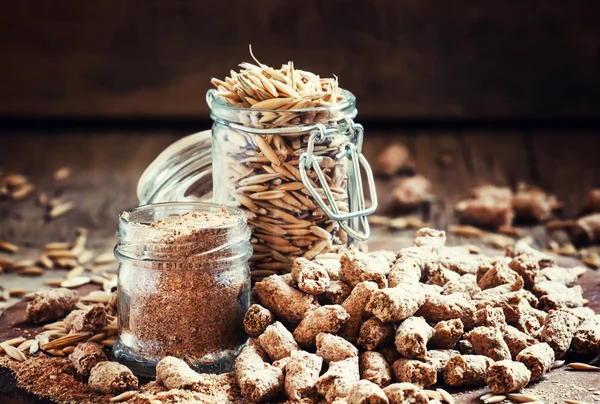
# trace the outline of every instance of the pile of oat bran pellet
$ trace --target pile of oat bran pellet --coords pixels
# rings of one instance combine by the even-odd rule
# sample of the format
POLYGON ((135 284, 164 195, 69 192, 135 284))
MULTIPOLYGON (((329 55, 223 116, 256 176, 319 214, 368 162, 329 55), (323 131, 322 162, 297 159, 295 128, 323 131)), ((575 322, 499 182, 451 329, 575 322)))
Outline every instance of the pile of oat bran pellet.
MULTIPOLYGON (((182 361, 168 356, 157 366, 157 380, 139 388, 128 369, 106 360, 93 342, 75 342, 69 358, 50 358, 40 352, 22 362, 0 356, 0 364, 15 369, 21 386, 59 402, 117 402, 146 403, 203 402, 402 403, 453 402, 453 397, 441 388, 433 390, 432 384, 470 387, 488 384, 492 392, 485 402, 489 404, 507 398, 513 401, 532 401, 532 396, 512 393, 543 376, 570 349, 590 358, 596 357, 600 348, 600 315, 585 307, 580 287, 574 285, 582 269, 557 267, 550 257, 519 241, 504 257, 491 257, 472 253, 467 246, 447 247, 444 232, 423 228, 417 232, 413 245, 397 252, 381 251, 368 254, 352 247, 340 255, 327 254, 310 261, 299 258, 294 263, 291 274, 270 276, 256 283, 253 294, 256 302, 245 315, 244 326, 251 339, 236 362, 236 373, 217 376, 195 373, 182 361)), ((103 323, 101 309, 112 312, 111 305, 84 308, 89 315, 77 310, 77 297, 63 289, 57 296, 47 296, 31 306, 30 319, 70 318, 52 326, 73 329, 100 327, 103 323)), ((596 367, 584 364, 569 364, 576 370, 600 370, 596 367)))
MULTIPOLYGON (((542 401, 531 396, 513 394, 544 375, 571 349, 592 359, 600 353, 600 315, 585 307, 581 286, 574 285, 585 268, 559 268, 552 259, 520 241, 502 257, 492 257, 471 253, 467 247, 445 247, 445 232, 424 228, 417 232, 413 245, 397 252, 383 251, 368 254, 351 247, 338 258, 328 255, 311 262, 300 258, 294 261, 291 274, 270 276, 256 283, 254 290, 255 303, 245 316, 245 329, 252 338, 239 356, 236 366, 237 378, 242 394, 250 401, 268 401, 352 403, 454 402, 444 389, 428 390, 432 385, 467 386, 489 386, 492 392, 486 399, 489 404, 507 398, 517 401, 542 401)), ((570 364, 573 369, 600 370, 596 367, 584 364, 570 364)))

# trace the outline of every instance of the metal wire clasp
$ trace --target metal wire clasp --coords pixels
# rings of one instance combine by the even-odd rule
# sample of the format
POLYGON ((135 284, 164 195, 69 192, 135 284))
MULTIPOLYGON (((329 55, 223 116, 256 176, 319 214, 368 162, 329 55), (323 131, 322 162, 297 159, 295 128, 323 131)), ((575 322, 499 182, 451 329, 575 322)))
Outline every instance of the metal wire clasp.
POLYGON ((350 135, 356 135, 356 147, 350 140, 344 144, 344 150, 335 157, 339 160, 345 158, 350 159, 348 178, 348 184, 350 201, 348 213, 341 212, 337 205, 333 194, 319 165, 320 157, 314 155, 314 149, 315 141, 322 142, 329 136, 340 131, 336 129, 328 129, 322 124, 318 124, 309 137, 306 151, 301 154, 299 162, 299 169, 301 178, 304 185, 318 205, 328 217, 339 222, 341 228, 347 232, 350 237, 360 241, 368 240, 370 233, 370 228, 366 216, 375 212, 378 204, 373 174, 368 162, 361 152, 364 130, 362 125, 356 124, 350 119, 345 119, 350 135), (362 183, 361 166, 366 175, 371 199, 371 207, 365 208, 365 197, 362 183), (313 185, 307 174, 307 170, 313 170, 316 174, 328 204, 313 185))

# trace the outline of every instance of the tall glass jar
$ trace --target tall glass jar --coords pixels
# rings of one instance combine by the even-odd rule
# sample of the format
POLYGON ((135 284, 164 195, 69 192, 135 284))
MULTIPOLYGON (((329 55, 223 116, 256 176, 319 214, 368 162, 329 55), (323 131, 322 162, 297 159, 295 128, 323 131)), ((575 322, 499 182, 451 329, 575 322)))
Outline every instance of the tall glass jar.
POLYGON ((366 216, 376 210, 377 202, 371 170, 361 153, 363 128, 352 120, 356 116, 355 97, 344 89, 342 101, 331 106, 294 110, 261 110, 231 106, 210 90, 207 95, 213 121, 213 197, 215 202, 239 207, 244 211, 253 230, 252 242, 254 251, 251 261, 254 277, 262 277, 274 273, 287 272, 296 256, 311 259, 320 254, 332 252, 353 240, 365 240, 370 236, 366 216), (362 183, 361 167, 366 174, 372 203, 367 208, 362 183))
POLYGON ((242 324, 243 316, 249 306, 250 282, 248 260, 252 252, 249 241, 250 233, 245 216, 240 210, 233 208, 224 209, 219 205, 191 202, 174 202, 140 206, 124 212, 120 217, 118 235, 120 240, 114 251, 120 263, 118 281, 119 337, 113 352, 117 360, 125 363, 140 375, 153 375, 156 364, 164 356, 173 356, 183 359, 198 371, 217 372, 231 370, 239 350, 246 340, 242 324))

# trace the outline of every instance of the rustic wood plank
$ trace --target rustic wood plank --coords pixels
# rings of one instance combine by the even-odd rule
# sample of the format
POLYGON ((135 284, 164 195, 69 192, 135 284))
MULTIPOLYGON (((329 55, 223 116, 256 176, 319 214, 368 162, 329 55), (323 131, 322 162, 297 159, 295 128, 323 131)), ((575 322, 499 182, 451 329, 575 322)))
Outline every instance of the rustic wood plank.
MULTIPOLYGON (((116 131, 79 133, 75 131, 68 133, 20 133, 6 138, 0 151, 0 168, 27 174, 34 183, 47 192, 76 202, 76 210, 51 222, 43 222, 43 212, 30 200, 20 202, 0 201, 0 239, 9 239, 34 249, 49 241, 71 240, 76 225, 90 228, 90 245, 100 250, 108 248, 115 243, 116 216, 124 209, 137 203, 135 186, 140 175, 153 158, 169 144, 187 133, 180 131, 152 131, 137 133, 116 131), (67 165, 73 169, 72 178, 59 185, 51 180, 53 170, 67 165)), ((550 135, 536 132, 525 136, 518 130, 502 132, 470 131, 418 130, 401 128, 383 131, 367 129, 367 140, 363 151, 371 162, 383 147, 395 140, 405 142, 411 151, 416 170, 432 180, 434 189, 444 202, 433 222, 436 227, 453 222, 452 210, 455 202, 466 195, 471 187, 480 183, 491 182, 511 184, 520 179, 535 181, 538 176, 543 184, 561 196, 575 190, 579 191, 598 180, 598 162, 593 153, 600 149, 600 137, 589 134, 550 135), (442 155, 452 156, 452 165, 440 166, 438 162, 442 155)), ((598 386, 598 375, 559 370, 531 386, 531 390, 553 402, 567 397, 590 401, 592 397, 589 388, 598 386)), ((395 250, 412 243, 412 231, 390 233, 376 228, 370 244, 371 250, 383 248, 395 250)), ((31 396, 25 396, 11 384, 11 376, 0 369, 0 401, 19 403, 35 402, 31 396)), ((10 316, 0 317, 0 340, 19 332, 14 327, 24 328, 21 322, 24 303, 9 312, 10 316)), ((592 308, 600 310, 600 291, 597 271, 589 271, 580 280, 592 308)), ((475 403, 486 389, 465 391, 456 397, 459 403, 475 403)), ((383 210, 388 201, 390 181, 378 178, 383 210)), ((572 211, 576 211, 578 200, 565 198, 572 211)), ((449 244, 463 243, 467 240, 449 236, 449 244)), ((34 281, 27 281, 27 287, 35 288, 34 281)), ((87 290, 94 286, 88 285, 81 289, 87 290)), ((479 243, 476 239, 467 242, 479 243)))
POLYGON ((467 132, 461 134, 461 143, 470 168, 470 175, 479 186, 488 183, 500 186, 509 186, 516 188, 519 182, 532 183, 532 176, 527 157, 524 135, 516 131, 493 130, 485 132, 478 130, 473 133, 467 132))
POLYGON ((123 133, 73 133, 60 135, 22 133, 6 138, 6 148, 0 149, 0 166, 6 170, 21 173, 29 177, 37 190, 45 192, 50 198, 56 197, 75 202, 74 210, 51 221, 46 220, 44 210, 36 204, 33 197, 23 201, 0 200, 0 217, 2 221, 0 228, 0 238, 13 240, 16 244, 42 245, 47 242, 72 239, 74 230, 78 225, 90 229, 98 237, 112 237, 116 229, 118 214, 129 207, 137 205, 136 185, 140 176, 149 163, 168 145, 179 138, 182 134, 158 133, 143 133, 123 135, 123 133), (57 183, 52 180, 53 171, 61 167, 70 167, 73 173, 67 181, 57 183))
POLYGON ((555 193, 565 204, 564 212, 566 216, 572 217, 577 215, 581 209, 583 197, 590 188, 600 186, 600 160, 597 155, 600 148, 598 136, 594 133, 574 133, 570 131, 562 131, 555 133, 531 133, 530 147, 532 151, 534 163, 537 167, 540 185, 555 193))
POLYGON ((354 0, 283 2, 275 0, 206 3, 189 0, 170 2, 137 0, 89 2, 58 0, 47 4, 28 0, 3 3, 0 21, 4 34, 0 39, 4 61, 0 66, 0 83, 4 96, 0 101, 0 115, 40 116, 165 117, 208 117, 204 96, 212 76, 220 77, 249 57, 246 47, 250 42, 261 61, 275 65, 294 59, 297 66, 324 75, 337 74, 343 86, 357 94, 361 116, 412 118, 445 117, 485 118, 598 116, 600 109, 600 72, 597 68, 600 2, 547 0, 473 2, 465 0, 449 2, 443 0, 362 2, 354 0))

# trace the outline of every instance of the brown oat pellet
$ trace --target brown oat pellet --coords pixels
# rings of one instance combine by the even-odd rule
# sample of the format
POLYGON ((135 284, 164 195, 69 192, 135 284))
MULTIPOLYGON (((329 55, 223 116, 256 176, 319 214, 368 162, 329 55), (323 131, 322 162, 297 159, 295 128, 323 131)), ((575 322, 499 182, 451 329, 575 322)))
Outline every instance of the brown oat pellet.
POLYGON ((271 399, 278 395, 283 389, 284 383, 284 378, 282 370, 278 367, 269 364, 264 362, 268 356, 255 340, 251 340, 241 351, 236 361, 235 367, 238 383, 242 394, 248 399, 254 401, 266 401, 271 399))
POLYGON ((64 288, 52 289, 38 292, 33 300, 29 302, 26 308, 26 312, 27 320, 33 323, 43 323, 53 321, 63 317, 72 311, 79 299, 78 294, 74 291, 64 288))
POLYGON ((339 280, 334 280, 328 284, 328 285, 324 293, 324 295, 330 304, 341 304, 348 298, 351 293, 353 289, 350 285, 343 281, 339 280))
POLYGON ((263 349, 268 355, 271 360, 274 361, 290 356, 292 351, 298 350, 300 349, 292 334, 289 332, 281 322, 278 321, 273 324, 269 325, 262 334, 258 337, 258 341, 263 349))
POLYGON ((460 339, 456 345, 457 350, 463 355, 472 355, 474 354, 473 347, 470 341, 464 339, 460 339))
POLYGON ((392 323, 385 323, 374 317, 364 322, 360 327, 359 336, 357 340, 357 344, 362 346, 365 350, 374 350, 392 343, 394 339, 394 327, 392 323))
POLYGON ((443 287, 448 283, 452 281, 457 281, 462 277, 459 274, 446 268, 443 264, 437 263, 432 265, 428 268, 427 275, 426 283, 443 287))
POLYGON ((520 331, 514 327, 507 325, 503 333, 503 336, 511 354, 512 359, 514 360, 520 352, 524 349, 537 343, 537 340, 527 334, 520 331))
POLYGON ((360 378, 358 361, 358 357, 354 357, 336 362, 330 362, 328 370, 316 382, 318 393, 325 397, 327 403, 332 403, 335 398, 343 398, 348 396, 355 384, 359 382, 360 378))
POLYGON ((319 377, 323 361, 321 357, 304 351, 293 351, 285 367, 285 391, 289 399, 294 400, 299 400, 303 398, 308 398, 314 396, 316 392, 316 383, 319 377))
POLYGON ((496 394, 503 394, 517 391, 526 386, 530 382, 531 373, 523 363, 510 360, 503 360, 495 363, 490 366, 487 371, 485 380, 491 391, 496 394))
POLYGON ((422 269, 421 267, 422 263, 417 259, 411 256, 401 256, 392 265, 389 275, 388 273, 388 287, 395 287, 401 285, 414 284, 418 284, 422 276, 422 269))
POLYGON ((532 288, 536 280, 536 276, 540 269, 539 263, 537 258, 530 254, 522 254, 515 257, 509 262, 508 266, 522 277, 524 281, 524 286, 529 289, 532 288))
POLYGON ((65 328, 72 333, 85 332, 91 332, 95 334, 102 332, 103 328, 107 326, 108 321, 106 311, 103 307, 96 305, 87 311, 83 310, 74 310, 64 319, 65 328))
POLYGON ((521 184, 512 199, 512 205, 516 215, 517 219, 523 221, 538 222, 546 220, 550 218, 552 211, 558 207, 559 203, 554 195, 548 194, 539 188, 523 184, 521 184))
POLYGON ((430 364, 416 360, 408 359, 398 359, 392 365, 394 380, 398 382, 408 382, 421 387, 428 387, 436 383, 437 379, 437 370, 430 364))
POLYGON ((489 294, 485 296, 476 296, 476 300, 473 301, 477 310, 484 308, 487 306, 497 307, 501 307, 504 312, 506 322, 511 323, 517 321, 520 317, 523 310, 522 307, 522 303, 525 298, 524 294, 521 292, 511 292, 507 293, 503 292, 499 294, 489 294))
POLYGON ((491 359, 482 355, 456 355, 448 360, 444 369, 444 379, 445 383, 451 386, 477 386, 485 384, 485 380, 487 369, 495 362, 491 359))
POLYGON ((483 290, 488 289, 507 284, 512 284, 518 281, 519 277, 520 278, 518 274, 506 265, 497 263, 489 270, 485 274, 478 282, 478 286, 483 290))
POLYGON ((395 383, 390 385, 383 389, 389 401, 389 404, 426 404, 430 402, 428 398, 421 388, 411 383, 402 382, 404 383, 395 383))
POLYGON ((366 306, 366 310, 383 322, 394 322, 403 320, 413 315, 421 306, 425 300, 424 292, 421 289, 408 286, 395 286, 397 287, 383 289, 374 291, 371 298, 366 306))
POLYGON ((393 364, 396 360, 400 359, 400 355, 395 346, 391 345, 392 346, 387 346, 378 350, 377 352, 381 353, 385 359, 389 364, 393 364))
MULTIPOLYGON (((272 362, 272 365, 280 369, 281 369, 282 372, 285 373, 285 368, 290 359, 291 355, 290 357, 286 357, 276 361, 272 362)), ((295 352, 297 351, 292 351, 295 352)))
POLYGON ((593 310, 587 307, 576 307, 578 308, 565 309, 565 311, 572 314, 576 316, 579 321, 582 322, 591 317, 595 316, 596 314, 593 310))
POLYGON ((434 327, 434 331, 433 335, 429 341, 429 345, 433 348, 440 349, 453 349, 464 332, 464 327, 462 321, 459 319, 450 319, 452 320, 439 321, 434 327))
POLYGON ((434 329, 428 325, 426 321, 421 317, 409 317, 402 322, 396 330, 395 345, 398 351, 403 357, 411 359, 417 359, 424 360, 426 356, 427 350, 426 346, 428 341, 434 334, 434 329))
POLYGON ((359 358, 359 364, 361 379, 366 379, 382 388, 390 384, 392 380, 392 374, 391 367, 382 354, 375 351, 366 351, 361 354, 359 358))
POLYGON ((356 341, 358 337, 359 331, 362 324, 365 320, 367 315, 366 307, 370 300, 373 293, 378 290, 377 284, 373 282, 361 282, 355 286, 350 295, 342 304, 342 306, 350 316, 349 320, 343 325, 339 333, 339 335, 352 342, 356 341))
POLYGON ((492 327, 477 327, 463 336, 472 343, 474 352, 479 355, 484 355, 496 361, 508 359, 511 359, 511 354, 500 330, 492 327))
POLYGON ((536 288, 544 283, 546 285, 551 284, 553 285, 552 290, 547 291, 547 293, 540 298, 540 305, 546 312, 553 309, 570 308, 582 307, 584 302, 583 297, 583 290, 581 286, 577 285, 570 288, 560 283, 550 281, 546 281, 535 285, 536 288))
POLYGON ((531 380, 533 381, 538 379, 551 370, 555 359, 555 354, 551 347, 546 343, 538 343, 522 350, 517 356, 516 360, 524 364, 531 372, 531 380))
POLYGON ((528 308, 522 311, 521 315, 517 321, 512 323, 514 327, 520 331, 525 333, 533 337, 538 337, 543 325, 547 313, 536 309, 528 308))
POLYGON ((361 380, 354 385, 347 398, 348 404, 387 404, 390 402, 381 387, 367 380, 361 380))
POLYGON ((138 379, 133 374, 129 368, 116 362, 111 362, 105 361, 99 363, 91 369, 88 381, 89 386, 92 390, 104 393, 118 394, 130 390, 137 390, 138 386, 138 379))
POLYGON ((475 312, 475 326, 493 327, 498 328, 501 330, 504 330, 506 326, 506 320, 503 309, 499 307, 495 307, 487 306, 486 307, 479 309, 475 312))
POLYGON ((592 355, 596 353, 600 354, 600 352, 596 352, 596 347, 600 342, 600 314, 599 314, 585 320, 577 329, 572 340, 573 349, 580 355, 592 355))
POLYGON ((101 346, 92 342, 79 343, 69 356, 69 358, 77 372, 79 374, 83 376, 89 376, 92 369, 99 363, 108 360, 101 346))
POLYGON ((349 320, 350 316, 342 306, 338 305, 327 305, 311 311, 300 323, 296 328, 293 333, 294 338, 302 347, 314 346, 317 334, 322 333, 337 333, 343 325, 349 320))
POLYGON ((554 351, 557 359, 562 358, 566 353, 571 345, 573 337, 582 320, 575 314, 566 310, 551 310, 546 318, 539 338, 550 345, 554 351))
POLYGON ((370 256, 362 252, 356 247, 352 245, 340 258, 341 267, 340 272, 341 279, 354 287, 360 282, 369 281, 375 282, 381 288, 387 287, 387 275, 390 270, 389 265, 384 257, 374 256, 370 256))
POLYGON ((477 284, 477 279, 475 275, 467 273, 454 280, 450 280, 450 281, 443 285, 442 295, 449 295, 455 293, 465 293, 470 296, 473 296, 482 291, 477 284))
POLYGON ((423 303, 414 315, 424 317, 428 322, 437 323, 441 321, 460 318, 466 328, 474 327, 475 319, 476 306, 471 301, 467 300, 459 293, 449 295, 427 294, 423 303))
POLYGON ((299 289, 307 294, 316 295, 324 293, 330 281, 329 275, 326 269, 321 265, 310 261, 305 258, 300 257, 295 259, 292 265, 291 272, 292 277, 298 288, 299 289))
POLYGON ((245 331, 249 336, 254 338, 257 337, 263 333, 267 327, 275 322, 275 318, 271 312, 267 309, 257 304, 253 304, 248 310, 244 316, 243 322, 245 331))
POLYGON ((311 262, 313 262, 320 265, 324 267, 331 281, 338 280, 340 279, 340 273, 341 265, 338 259, 326 258, 321 259, 316 259, 311 262))
POLYGON ((472 190, 473 198, 461 201, 457 204, 456 209, 461 214, 461 221, 481 226, 498 227, 511 224, 514 217, 514 213, 512 205, 512 191, 506 187, 497 187, 490 185, 484 185, 472 190))
POLYGON ((171 356, 163 358, 159 361, 156 367, 156 381, 168 389, 181 389, 196 390, 198 389, 201 378, 200 374, 192 370, 183 360, 171 356))
POLYGON ((319 306, 314 296, 306 294, 295 289, 288 284, 281 276, 273 275, 255 284, 254 290, 263 306, 270 310, 279 320, 295 324, 299 323, 306 315, 311 310, 319 306))
POLYGON ((415 233, 415 239, 414 237, 413 245, 417 247, 424 247, 429 248, 435 251, 439 250, 445 245, 446 241, 446 232, 442 230, 439 230, 425 227, 425 228, 418 229, 415 233))
POLYGON ((429 350, 424 361, 430 364, 435 368, 438 373, 438 377, 443 377, 443 371, 448 361, 453 357, 460 354, 460 352, 456 350, 450 349, 440 349, 436 350, 429 350))
POLYGON ((324 359, 327 363, 332 362, 338 362, 349 358, 358 356, 358 350, 354 345, 343 338, 329 333, 319 333, 316 337, 316 348, 317 346, 316 354, 324 359))
POLYGON ((575 285, 578 279, 578 273, 574 269, 578 268, 547 267, 540 270, 536 275, 536 284, 545 280, 560 283, 570 287, 575 285))

